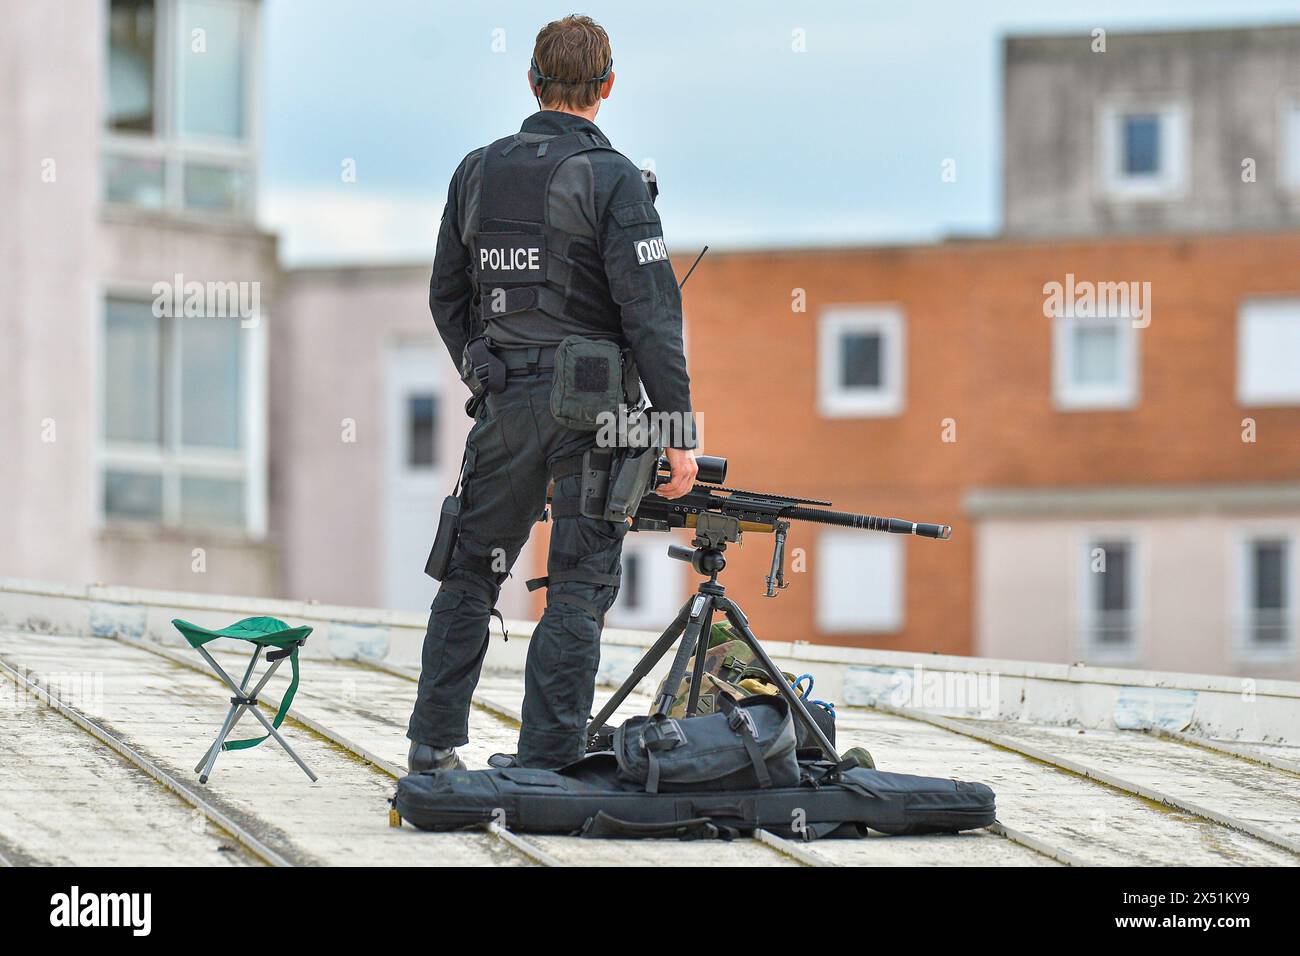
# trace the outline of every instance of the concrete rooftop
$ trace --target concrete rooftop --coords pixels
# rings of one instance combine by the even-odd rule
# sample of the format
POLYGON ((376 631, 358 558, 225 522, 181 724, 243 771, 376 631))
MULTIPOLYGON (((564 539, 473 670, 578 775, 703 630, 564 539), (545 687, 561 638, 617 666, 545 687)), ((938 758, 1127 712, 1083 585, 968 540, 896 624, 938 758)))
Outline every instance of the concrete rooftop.
MULTIPOLYGON (((18 865, 641 865, 1296 865, 1300 856, 1300 684, 847 649, 767 641, 768 650, 788 669, 817 675, 816 696, 838 702, 838 746, 867 746, 883 770, 983 781, 998 793, 999 826, 956 836, 889 837, 796 844, 767 835, 733 842, 593 841, 486 830, 439 835, 389 827, 387 800, 404 763, 406 721, 414 695, 424 615, 118 588, 74 588, 0 580, 0 861, 18 865), (313 785, 275 744, 221 754, 208 786, 200 786, 192 768, 212 740, 228 706, 228 693, 168 623, 174 615, 216 627, 256 613, 316 627, 304 651, 301 688, 283 732, 321 779, 313 785)), ((483 766, 490 753, 514 750, 529 624, 516 622, 508 643, 494 637, 463 754, 470 766, 483 766)), ((610 630, 604 641, 601 679, 613 685, 655 635, 610 630)), ((211 646, 230 672, 240 665, 234 641, 211 646)), ((274 706, 286 682, 277 676, 262 700, 274 706)), ((649 697, 629 699, 624 716, 646 710, 649 697)), ((761 606, 749 609, 762 636, 761 606)))

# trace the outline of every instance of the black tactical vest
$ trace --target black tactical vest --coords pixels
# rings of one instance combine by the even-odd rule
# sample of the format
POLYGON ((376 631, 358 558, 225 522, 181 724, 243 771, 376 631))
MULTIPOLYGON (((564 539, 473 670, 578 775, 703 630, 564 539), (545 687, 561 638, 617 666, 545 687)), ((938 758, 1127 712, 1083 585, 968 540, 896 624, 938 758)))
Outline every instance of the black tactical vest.
POLYGON ((565 259, 572 236, 551 226, 548 220, 548 197, 552 178, 561 162, 579 153, 597 150, 615 151, 589 132, 574 131, 529 144, 516 134, 493 142, 484 152, 478 206, 478 228, 470 243, 479 309, 483 321, 535 309, 559 319, 565 318, 565 259))

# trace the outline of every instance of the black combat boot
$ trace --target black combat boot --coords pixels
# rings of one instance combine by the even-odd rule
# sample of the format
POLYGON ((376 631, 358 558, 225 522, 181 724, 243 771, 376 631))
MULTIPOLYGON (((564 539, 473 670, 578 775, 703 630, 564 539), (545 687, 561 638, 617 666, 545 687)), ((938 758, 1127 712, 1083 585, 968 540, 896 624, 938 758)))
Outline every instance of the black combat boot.
POLYGON ((412 740, 408 753, 408 772, 417 773, 441 770, 465 770, 466 766, 457 754, 454 748, 438 748, 412 740))

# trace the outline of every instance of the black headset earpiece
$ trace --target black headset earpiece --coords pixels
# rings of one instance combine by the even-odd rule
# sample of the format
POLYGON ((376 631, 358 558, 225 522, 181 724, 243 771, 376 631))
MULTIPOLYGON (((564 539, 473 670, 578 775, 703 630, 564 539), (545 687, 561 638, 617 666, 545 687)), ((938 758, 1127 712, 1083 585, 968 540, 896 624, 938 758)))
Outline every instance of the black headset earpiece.
MULTIPOLYGON (((546 76, 541 71, 534 56, 530 59, 529 76, 530 83, 535 91, 535 96, 540 96, 541 88, 543 83, 557 81, 556 77, 546 76)), ((579 82, 603 82, 607 81, 612 71, 613 61, 611 57, 601 74, 588 80, 579 82)))

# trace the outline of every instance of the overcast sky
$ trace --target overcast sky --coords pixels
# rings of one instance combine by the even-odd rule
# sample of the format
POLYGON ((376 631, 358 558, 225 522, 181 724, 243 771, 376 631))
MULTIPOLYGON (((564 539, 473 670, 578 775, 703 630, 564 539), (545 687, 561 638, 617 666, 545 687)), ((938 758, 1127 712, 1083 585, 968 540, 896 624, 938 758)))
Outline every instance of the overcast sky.
POLYGON ((700 2, 604 0, 579 5, 428 0, 265 0, 260 218, 282 236, 282 253, 289 264, 430 260, 449 177, 465 153, 514 130, 535 107, 524 79, 534 37, 545 21, 574 11, 593 15, 610 33, 615 58, 616 88, 596 121, 614 145, 642 167, 652 162, 661 184, 660 208, 670 249, 899 242, 997 231, 1000 213, 1000 41, 1004 35, 1300 22, 1296 0, 943 0, 939 3, 880 0, 700 2), (941 163, 956 160, 957 182, 942 182, 941 163), (356 182, 343 182, 344 160, 355 160, 356 182), (796 31, 801 31, 805 52, 795 52, 796 31))

